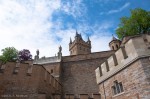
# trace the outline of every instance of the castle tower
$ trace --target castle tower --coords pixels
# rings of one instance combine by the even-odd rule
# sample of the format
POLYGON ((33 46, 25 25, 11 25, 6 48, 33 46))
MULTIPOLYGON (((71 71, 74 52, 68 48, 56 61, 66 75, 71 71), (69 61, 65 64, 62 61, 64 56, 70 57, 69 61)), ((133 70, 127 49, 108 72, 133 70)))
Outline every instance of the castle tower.
POLYGON ((76 55, 83 54, 87 54, 91 53, 91 42, 88 36, 88 41, 86 42, 82 39, 82 35, 80 34, 78 34, 77 30, 76 33, 75 39, 73 42, 70 37, 70 41, 69 46, 70 55, 76 55))
POLYGON ((113 36, 112 35, 112 39, 109 43, 109 46, 111 50, 118 50, 121 44, 121 41, 113 36))

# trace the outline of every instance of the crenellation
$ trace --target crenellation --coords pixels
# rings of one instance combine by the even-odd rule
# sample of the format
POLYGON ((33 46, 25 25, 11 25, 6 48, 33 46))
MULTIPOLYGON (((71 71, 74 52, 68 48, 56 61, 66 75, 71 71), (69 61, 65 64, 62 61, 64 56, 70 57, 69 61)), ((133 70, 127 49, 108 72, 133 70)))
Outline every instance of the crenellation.
POLYGON ((27 75, 30 76, 31 76, 33 67, 34 66, 33 63, 29 63, 27 71, 27 75))
POLYGON ((3 73, 6 67, 6 64, 1 64, 0 73, 3 73))
POLYGON ((101 66, 99 67, 95 70, 96 78, 98 79, 96 80, 98 84, 100 80, 100 78, 102 75, 101 66))
POLYGON ((39 59, 34 61, 33 63, 36 64, 46 64, 51 63, 60 62, 61 60, 62 59, 57 56, 53 56, 55 57, 51 57, 41 58, 39 59))
POLYGON ((115 65, 121 64, 122 64, 122 63, 125 59, 126 56, 124 56, 125 54, 125 50, 126 49, 122 50, 123 48, 122 47, 115 52, 116 59, 118 62, 119 63, 115 65), (124 51, 124 52, 123 53, 123 51, 124 51))
POLYGON ((13 71, 13 74, 18 74, 20 65, 20 62, 17 62, 15 67, 13 71))
POLYGON ((121 50, 124 58, 125 60, 128 56, 125 49, 125 46, 120 47, 121 50))
MULTIPOLYGON (((46 93, 50 95, 51 93, 52 95, 52 89, 53 91, 57 90, 57 92, 61 94, 61 88, 58 89, 57 86, 53 86, 53 90, 50 86, 47 85, 49 85, 50 77, 56 82, 50 84, 50 85, 54 85, 58 84, 60 88, 62 86, 45 68, 41 65, 36 65, 25 63, 18 63, 20 64, 13 62, 9 62, 5 64, 4 74, 3 72, 0 76, 1 81, 0 84, 0 89, 3 85, 2 84, 9 81, 8 86, 5 86, 7 90, 5 90, 3 91, 7 94, 11 94, 9 92, 9 88, 13 88, 11 89, 14 93, 15 94, 19 94, 19 93, 21 89, 21 93, 23 93, 27 95, 28 97, 28 99, 33 99, 33 97, 34 95, 34 98, 37 98, 38 92, 46 93), (14 75, 13 71, 16 70, 17 67, 16 75, 14 75), (47 75, 45 79, 44 77, 44 74, 46 71, 47 75), (29 89, 33 89, 31 93, 29 90, 29 89), (11 83, 14 83, 12 86, 11 83), (44 86, 46 87, 42 87, 43 86, 44 86), (42 88, 42 90, 40 89, 42 88), (48 92, 50 93, 47 93, 48 92)), ((2 90, 1 88, 0 90, 2 90)))
POLYGON ((101 76, 106 73, 107 73, 107 69, 106 62, 104 62, 104 64, 103 62, 99 68, 100 70, 100 76, 101 76))
MULTIPOLYGON (((105 62, 101 64, 102 70, 101 72, 99 68, 98 67, 95 71, 96 71, 96 74, 97 82, 100 83, 109 77, 125 67, 126 66, 133 62, 134 61, 140 58, 141 57, 149 57, 150 55, 150 51, 148 48, 147 50, 146 43, 144 41, 143 37, 141 36, 135 36, 137 37, 133 37, 128 40, 124 45, 125 46, 121 46, 115 53, 116 54, 114 54, 107 59, 108 63, 108 64, 110 71, 106 72, 107 70, 106 71, 107 65, 106 67, 106 62, 105 62), (99 79, 99 74, 104 74, 100 77, 99 79), (98 69, 99 69, 99 73, 98 74, 98 69)), ((150 35, 146 35, 146 38, 150 37, 150 35)))
POLYGON ((107 59, 109 68, 110 72, 111 71, 115 68, 116 64, 114 60, 115 58, 114 59, 114 54, 107 59))

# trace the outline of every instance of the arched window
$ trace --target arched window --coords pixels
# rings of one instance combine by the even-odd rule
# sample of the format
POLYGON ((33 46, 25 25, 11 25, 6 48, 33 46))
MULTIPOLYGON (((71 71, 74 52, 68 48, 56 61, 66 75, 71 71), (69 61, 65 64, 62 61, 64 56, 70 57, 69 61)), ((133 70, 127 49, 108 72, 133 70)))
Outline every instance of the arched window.
POLYGON ((114 46, 112 46, 112 50, 114 50, 114 46))
POLYGON ((119 48, 117 44, 116 45, 117 50, 119 48))

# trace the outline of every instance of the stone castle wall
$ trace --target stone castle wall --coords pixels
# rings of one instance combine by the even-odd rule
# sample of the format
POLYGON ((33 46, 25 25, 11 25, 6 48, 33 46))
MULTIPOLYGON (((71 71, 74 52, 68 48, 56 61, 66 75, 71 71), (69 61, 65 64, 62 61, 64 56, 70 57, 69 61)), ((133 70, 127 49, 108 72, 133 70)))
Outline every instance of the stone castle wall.
POLYGON ((51 73, 51 75, 53 75, 57 80, 61 82, 60 79, 61 81, 60 77, 61 78, 62 69, 61 66, 61 62, 57 62, 55 63, 43 64, 43 65, 47 71, 51 73))
POLYGON ((95 59, 98 58, 105 58, 114 53, 114 51, 103 51, 101 52, 97 52, 83 55, 75 55, 69 56, 65 56, 62 58, 62 62, 67 62, 76 61, 89 60, 95 59))
POLYGON ((115 52, 113 51, 107 51, 103 52, 84 55, 76 55, 64 57, 62 59, 62 81, 64 96, 69 97, 71 95, 72 95, 72 99, 75 97, 77 97, 83 99, 85 99, 81 97, 94 97, 94 99, 100 99, 98 98, 99 96, 98 85, 96 83, 96 79, 94 70, 107 58, 115 52))
POLYGON ((50 73, 46 71, 46 70, 43 66, 39 65, 34 65, 25 63, 21 63, 9 62, 1 66, 0 71, 0 97, 10 98, 14 98, 14 99, 18 98, 33 99, 40 99, 41 96, 43 99, 47 97, 52 97, 52 94, 57 92, 58 93, 60 94, 61 89, 61 85, 60 84, 54 77, 50 75, 50 73))
POLYGON ((101 99, 149 99, 150 95, 150 72, 149 74, 150 68, 150 62, 148 58, 143 58, 133 63, 128 67, 125 69, 119 72, 105 81, 100 83, 99 86, 99 91, 101 95, 101 99), (114 81, 122 82, 123 88, 124 91, 122 93, 114 95, 113 93, 112 86, 114 86, 114 81))
POLYGON ((103 99, 106 97, 109 99, 113 98, 115 99, 126 98, 124 99, 128 98, 130 99, 133 95, 134 99, 136 97, 139 99, 138 97, 140 97, 144 99, 148 99, 148 93, 150 93, 150 86, 148 85, 150 76, 150 73, 146 70, 149 70, 150 62, 149 58, 150 56, 150 35, 144 35, 140 36, 136 36, 132 37, 127 41, 125 42, 124 46, 123 46, 119 49, 103 63, 95 70, 96 74, 97 82, 97 84, 99 84, 100 91, 102 95, 103 99), (112 94, 112 90, 111 88, 116 80, 123 83, 124 89, 124 93, 121 94, 123 95, 117 95, 117 96, 112 94), (131 91, 135 91, 133 90, 139 90, 135 92, 134 92, 132 96, 130 93, 131 91), (143 92, 140 91, 144 90, 143 91, 143 92))

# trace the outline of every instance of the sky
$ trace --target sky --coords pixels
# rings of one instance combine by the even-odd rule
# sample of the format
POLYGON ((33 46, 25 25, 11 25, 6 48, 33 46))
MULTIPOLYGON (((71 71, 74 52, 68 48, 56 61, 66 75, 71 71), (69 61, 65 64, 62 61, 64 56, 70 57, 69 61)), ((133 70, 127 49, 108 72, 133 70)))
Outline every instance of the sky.
POLYGON ((86 42, 89 35, 91 41, 92 47, 92 52, 96 52, 109 50, 108 44, 112 38, 112 34, 116 36, 115 32, 120 22, 120 18, 124 16, 130 16, 130 9, 141 8, 150 11, 150 0, 0 0, 0 50, 9 47, 14 47, 18 50, 29 49, 34 58, 37 48, 40 52, 40 57, 44 56, 49 57, 55 56, 58 52, 58 48, 61 44, 62 48, 62 52, 63 56, 69 55, 69 46, 70 36, 73 41, 75 36, 76 30, 80 33, 86 42))

